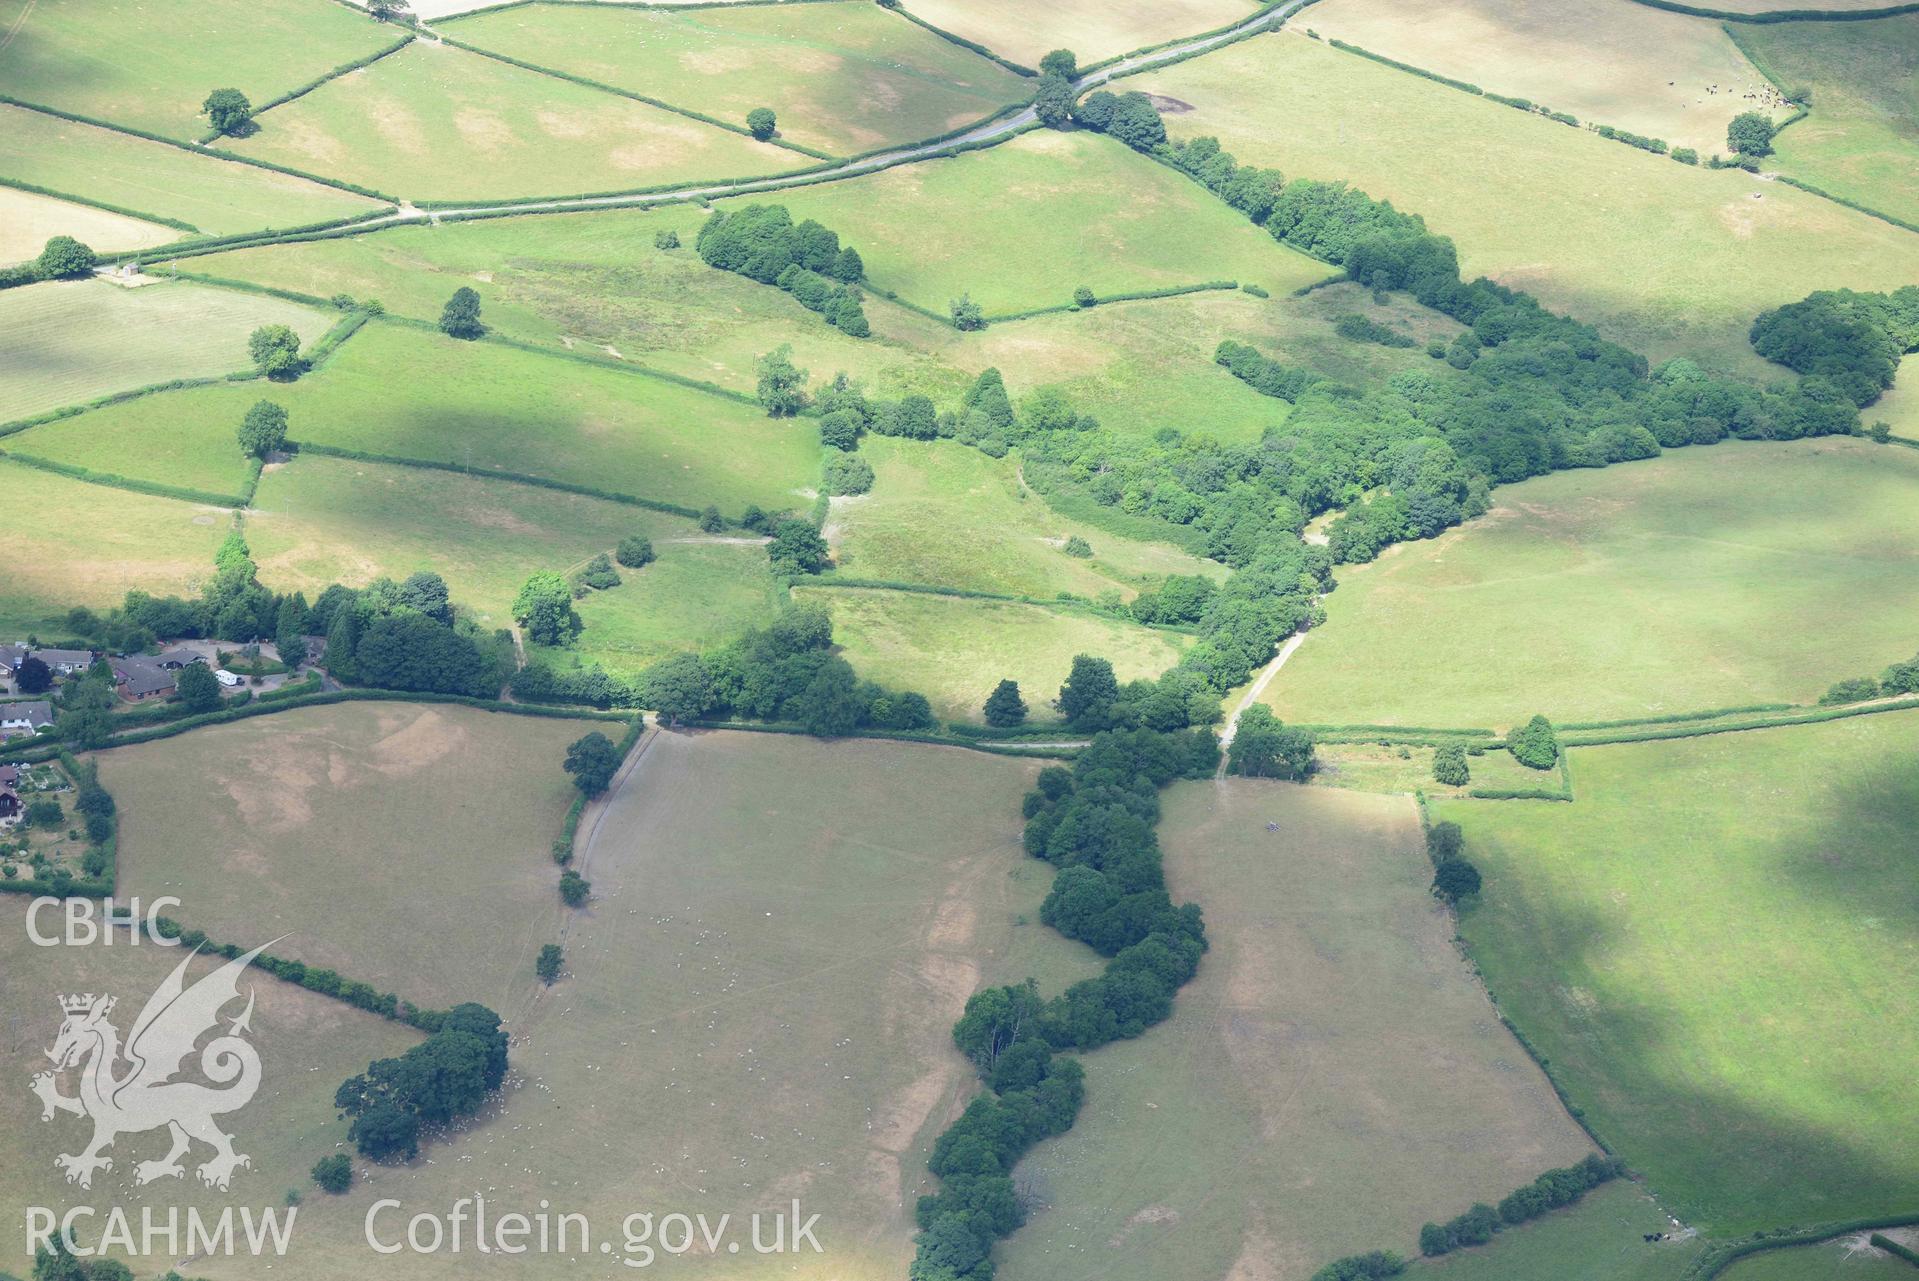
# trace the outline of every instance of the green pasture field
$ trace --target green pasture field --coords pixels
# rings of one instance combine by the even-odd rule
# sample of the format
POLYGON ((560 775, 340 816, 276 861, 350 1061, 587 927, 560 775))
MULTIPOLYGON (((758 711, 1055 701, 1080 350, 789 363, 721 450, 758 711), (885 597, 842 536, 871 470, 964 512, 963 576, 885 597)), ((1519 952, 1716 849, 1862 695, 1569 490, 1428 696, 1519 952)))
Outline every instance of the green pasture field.
POLYGON ((244 383, 157 393, 36 426, 6 438, 0 447, 13 453, 216 495, 240 495, 251 473, 251 461, 238 444, 237 431, 246 409, 262 399, 285 403, 288 386, 253 379, 244 383))
POLYGON ((1748 348, 1746 334, 1756 313, 1826 288, 1884 289, 1919 279, 1919 236, 1824 200, 1738 171, 1691 168, 1284 32, 1256 38, 1136 79, 1139 87, 1193 104, 1168 126, 1176 138, 1213 134, 1240 159, 1280 167, 1288 176, 1344 181, 1424 217, 1431 229, 1457 241, 1463 271, 1523 289, 1657 360, 1686 354, 1716 368, 1757 376, 1778 375, 1748 348), (1284 84, 1285 93, 1248 94, 1252 84, 1284 84))
MULTIPOLYGON (((264 581, 281 591, 302 590, 311 598, 334 581, 357 587, 382 574, 397 579, 424 568, 444 575, 455 601, 472 607, 490 627, 511 626, 510 606, 520 587, 533 572, 576 568, 629 533, 650 537, 665 558, 678 551, 664 540, 693 533, 693 522, 657 512, 515 483, 466 477, 437 471, 308 456, 266 471, 247 519, 247 535, 264 581)), ((673 612, 682 619, 699 604, 688 599, 673 612)), ((636 617, 627 626, 647 624, 636 617)))
POLYGON ((536 6, 480 16, 447 28, 456 39, 533 64, 564 71, 741 125, 750 110, 763 106, 775 109, 781 139, 844 156, 945 134, 1029 95, 1032 88, 1020 77, 868 2, 848 0, 844 3, 704 9, 681 13, 614 8, 536 6))
POLYGON ((274 953, 330 968, 431 1009, 475 999, 509 1018, 534 995, 533 958, 558 932, 562 913, 550 849, 576 792, 560 764, 566 745, 597 726, 588 722, 515 716, 452 706, 350 703, 277 713, 101 755, 101 777, 120 807, 119 894, 149 900, 164 893, 182 900, 169 914, 221 941, 260 942, 286 934, 274 953))
POLYGON ((1624 0, 1548 0, 1519 7, 1490 0, 1444 0, 1437 4, 1395 0, 1382 4, 1335 0, 1314 6, 1308 25, 1320 34, 1420 68, 1601 124, 1695 148, 1702 157, 1729 152, 1725 127, 1744 110, 1760 110, 1781 119, 1790 111, 1718 24, 1624 0))
POLYGON ((1704 1246, 1697 1238, 1647 1243, 1646 1235, 1675 1232, 1673 1222, 1639 1186, 1621 1179, 1589 1192, 1576 1206, 1553 1212, 1520 1228, 1503 1231, 1487 1246, 1462 1250, 1426 1263, 1419 1275, 1443 1281, 1668 1281, 1681 1281, 1704 1246))
POLYGON ((1428 796, 1462 796, 1474 788, 1525 790, 1560 787, 1557 773, 1541 773, 1518 763, 1504 750, 1489 750, 1480 755, 1468 755, 1469 783, 1455 789, 1436 782, 1432 775, 1433 748, 1416 746, 1402 748, 1372 743, 1320 743, 1316 749, 1317 771, 1310 781, 1316 785, 1406 795, 1423 790, 1428 796))
POLYGON ((173 282, 130 289, 90 280, 49 282, 0 292, 0 332, 8 336, 0 348, 0 421, 10 421, 116 392, 174 379, 211 377, 252 367, 246 340, 255 327, 267 324, 288 324, 308 343, 322 334, 333 319, 318 311, 281 300, 173 282))
POLYGON ((1012 602, 955 598, 885 590, 830 589, 801 585, 793 590, 794 599, 826 606, 833 616, 836 643, 861 676, 895 688, 925 693, 940 717, 980 723, 985 699, 1003 678, 1018 682, 1034 723, 1057 719, 1050 705, 1069 672, 1074 655, 1089 654, 1110 660, 1120 681, 1155 676, 1174 665, 1190 637, 1085 613, 1012 602))
POLYGON ((1825 190, 1911 221, 1919 221, 1919 68, 1919 14, 1878 20, 1758 25, 1737 28, 1738 38, 1762 68, 1789 90, 1810 89, 1813 113, 1777 136, 1773 162, 1786 172, 1825 190))
POLYGON ((1731 442, 1594 471, 1563 472, 1495 490, 1493 512, 1435 540, 1399 545, 1371 565, 1341 567, 1338 587, 1326 600, 1328 623, 1311 632, 1264 697, 1288 721, 1504 727, 1540 711, 1557 721, 1627 718, 1781 701, 1810 702, 1841 677, 1875 675, 1916 648, 1911 621, 1919 602, 1912 566, 1919 557, 1919 453, 1848 438, 1788 443, 1731 442))
POLYGON ((263 117, 257 136, 222 142, 222 147, 413 199, 496 199, 621 191, 679 181, 768 175, 813 163, 803 156, 623 97, 508 65, 450 46, 418 41, 398 54, 336 80, 263 117))
POLYGON ((875 468, 876 481, 870 494, 834 500, 827 527, 837 569, 849 576, 1050 598, 1066 591, 1090 599, 1111 590, 1130 600, 1140 587, 1170 574, 1224 575, 1223 567, 1165 545, 1136 541, 1063 518, 1052 511, 1038 495, 1023 489, 1012 459, 995 460, 974 449, 952 442, 917 442, 874 437, 865 440, 859 453, 875 468), (1094 550, 1091 559, 1069 557, 1062 548, 1070 536, 1084 537, 1094 550))
MULTIPOLYGON (((1862 1233, 1818 1245, 1767 1252, 1738 1262, 1723 1274, 1724 1281, 1910 1281, 1916 1271, 1912 1264, 1870 1246, 1867 1233, 1862 1233)), ((1910 1229, 1892 1229, 1883 1234, 1911 1248, 1919 1247, 1919 1234, 1910 1229)))
MULTIPOLYGON (((1099 963, 1037 922, 1050 871, 1020 850, 1020 802, 1038 763, 925 746, 851 741, 827 744, 774 734, 655 733, 603 817, 583 822, 580 865, 594 899, 565 926, 565 977, 512 1014, 514 1072, 527 1083, 420 1164, 380 1170, 317 1214, 295 1277, 338 1276, 367 1255, 360 1222, 377 1197, 435 1207, 484 1189, 489 1206, 553 1204, 588 1216, 597 1235, 620 1247, 622 1219, 637 1211, 727 1214, 744 1243, 749 1215, 803 1202, 824 1253, 655 1256, 656 1265, 689 1278, 796 1278, 800 1281, 897 1281, 911 1260, 914 1198, 932 1184, 924 1168, 931 1143, 976 1088, 970 1064, 951 1046, 950 1029, 973 990, 1036 973, 1049 991, 1096 972, 1099 963)), ((532 1278, 633 1275, 615 1261, 530 1253, 512 1271, 532 1278)), ((405 1257, 406 1276, 432 1280, 473 1275, 472 1254, 405 1257)), ((245 1276, 246 1261, 195 1264, 217 1278, 245 1276)))
POLYGON ((905 7, 915 16, 989 48, 996 53, 1034 69, 1048 51, 1065 46, 1077 52, 1082 66, 1134 50, 1215 29, 1252 16, 1257 10, 1244 0, 1126 0, 1105 5, 1092 0, 1063 0, 1037 7, 1014 0, 914 0, 905 7))
MULTIPOLYGON (((714 503, 732 518, 754 502, 769 511, 804 508, 819 477, 819 444, 811 421, 771 420, 758 408, 643 375, 390 324, 373 324, 345 343, 322 369, 291 384, 272 385, 269 394, 288 408, 292 439, 374 453, 529 474, 698 509, 714 503)), ((180 392, 213 418, 235 424, 261 390, 252 386, 180 392)))
POLYGON ((1919 904, 1910 864, 1913 807, 1919 804, 1919 717, 1890 713, 1821 724, 1676 741, 1574 750, 1571 763, 1580 799, 1571 806, 1479 801, 1440 802, 1434 817, 1459 821, 1487 889, 1459 927, 1492 992, 1551 1064, 1572 1101, 1676 1216, 1716 1236, 1776 1227, 1913 1211, 1910 1156, 1919 1119, 1919 1084, 1905 1068, 1916 1052, 1919 904))
POLYGON ((921 391, 943 400, 958 397, 967 379, 929 354, 962 338, 946 325, 870 299, 867 308, 876 336, 866 341, 845 337, 782 291, 705 265, 692 245, 706 212, 688 204, 646 211, 629 209, 496 219, 385 231, 378 234, 209 255, 186 266, 208 273, 326 297, 338 292, 380 300, 392 313, 432 321, 454 289, 466 285, 481 295, 485 323, 507 337, 597 354, 611 351, 655 367, 752 394, 759 355, 789 343, 796 363, 822 381, 845 369, 878 395, 921 391), (680 249, 659 250, 653 237, 670 229, 682 240, 680 249))
POLYGON ((1862 419, 1869 424, 1880 421, 1886 422, 1894 434, 1909 439, 1919 439, 1919 356, 1908 356, 1902 360, 1895 387, 1862 413, 1862 419))
POLYGON ((1002 1275, 1010 1277, 1305 1277, 1336 1257, 1376 1248, 1410 1254, 1421 1222, 1451 1217, 1591 1150, 1541 1075, 1503 1028, 1452 942, 1449 916, 1426 892, 1431 875, 1412 802, 1246 779, 1178 784, 1164 796, 1159 830, 1174 899, 1198 902, 1206 914, 1210 952, 1165 1025, 1087 1058, 1088 1102, 1073 1131, 1036 1149, 1018 1171, 1042 1208, 1006 1245, 1002 1275))
MULTIPOLYGON (((945 314, 950 302, 966 293, 991 315, 1068 304, 1080 285, 1109 294, 1228 279, 1263 286, 1277 296, 1328 276, 1332 268, 1280 245, 1196 184, 1098 134, 1037 131, 983 151, 888 170, 870 177, 785 191, 771 198, 790 207, 795 218, 812 216, 858 247, 872 280, 917 304, 945 314)), ((767 198, 749 197, 734 203, 768 203, 767 198)))
MULTIPOLYGON (((0 176, 192 224, 207 233, 218 234, 298 226, 377 211, 379 202, 306 180, 31 111, 0 105, 0 176)), ((114 247, 100 242, 93 247, 104 252, 114 247)))
POLYGON ((529 650, 558 669, 595 661, 612 672, 635 673, 672 653, 713 650, 748 628, 769 620, 777 611, 784 594, 781 582, 773 578, 763 542, 747 537, 710 537, 694 532, 675 531, 653 542, 659 559, 639 570, 615 565, 623 581, 618 587, 592 592, 574 603, 585 627, 573 646, 560 649, 532 645, 529 650))
POLYGON ((37 257, 51 237, 68 234, 102 253, 145 248, 179 238, 179 232, 174 229, 81 204, 0 186, 0 266, 27 262, 37 257))
POLYGON ((179 9, 135 0, 0 0, 0 32, 10 33, 0 52, 0 81, 12 97, 188 141, 198 140, 210 129, 200 105, 214 88, 239 88, 256 107, 398 40, 402 32, 328 4, 251 4, 244 0, 216 0, 194 6, 190 21, 179 9))
POLYGON ((323 297, 379 298, 391 312, 431 321, 453 289, 467 285, 481 294, 485 321, 499 332, 526 341, 604 353, 607 348, 649 365, 751 393, 757 356, 784 343, 817 384, 844 369, 876 395, 923 393, 951 406, 980 368, 999 367, 1016 398, 1044 385, 1058 385, 1111 429, 1149 434, 1165 425, 1250 441, 1285 417, 1287 406, 1251 390, 1212 363, 1218 341, 1230 337, 1359 385, 1409 367, 1450 375, 1423 354, 1339 339, 1331 327, 1339 315, 1358 310, 1426 338, 1452 339, 1459 326, 1396 295, 1380 306, 1365 291, 1344 286, 1262 300, 1240 292, 1213 292, 1041 316, 965 334, 869 295, 872 340, 846 339, 780 291, 704 266, 691 244, 705 213, 689 206, 502 219, 236 251, 195 260, 192 269, 323 297), (652 237, 672 229, 684 243, 678 250, 657 250, 652 237))
POLYGON ((37 630, 48 636, 63 634, 61 622, 74 605, 101 607, 119 604, 128 590, 137 588, 159 593, 187 593, 212 577, 214 553, 230 526, 230 514, 223 510, 75 481, 0 460, 0 554, 8 568, 0 584, 0 625, 9 636, 23 636, 37 630))
MULTIPOLYGON (((23 1247, 27 1207, 45 1207, 60 1215, 73 1206, 98 1206, 97 1216, 75 1220, 84 1245, 98 1243, 108 1206, 124 1205, 137 1235, 143 1206, 164 1226, 170 1206, 184 1211, 193 1206, 211 1222, 225 1209, 280 1207, 288 1189, 314 1192, 307 1174, 314 1162, 343 1144, 347 1128, 331 1105, 336 1087, 375 1058, 400 1054, 420 1038, 409 1029, 254 971, 240 985, 255 996, 249 1040, 261 1054, 262 1074, 258 1092, 247 1106, 220 1119, 252 1166, 238 1171, 225 1193, 204 1188, 194 1172, 212 1150, 196 1144, 183 1178, 162 1180, 135 1191, 134 1165, 165 1156, 169 1143, 164 1129, 121 1134, 109 1151, 114 1169, 96 1175, 90 1190, 67 1184, 55 1156, 81 1152, 93 1130, 86 1118, 63 1115, 43 1124, 41 1103, 27 1087, 30 1078, 51 1067, 43 1051, 53 1047, 63 1018, 58 998, 67 993, 108 993, 118 1000, 110 1019, 125 1037, 149 996, 186 956, 185 950, 129 945, 125 931, 116 932, 115 945, 35 947, 28 936, 26 895, 0 898, 0 1006, 7 1014, 8 1034, 0 1046, 0 1065, 15 1088, 1 1092, 0 1210, 15 1227, 0 1249, 0 1270, 29 1276, 34 1263, 23 1247)), ((141 1275, 156 1275, 178 1260, 170 1255, 135 1260, 141 1275)), ((202 959, 191 964, 189 983, 212 971, 215 963, 202 959)), ((41 912, 41 929, 58 931, 55 913, 41 912)), ((66 1073, 62 1089, 75 1094, 77 1073, 66 1073)), ((308 1216, 303 1208, 294 1234, 295 1250, 308 1216)), ((243 938, 249 947, 268 940, 249 931, 243 938)), ((243 1007, 236 1001, 226 1013, 232 1020, 243 1007)))

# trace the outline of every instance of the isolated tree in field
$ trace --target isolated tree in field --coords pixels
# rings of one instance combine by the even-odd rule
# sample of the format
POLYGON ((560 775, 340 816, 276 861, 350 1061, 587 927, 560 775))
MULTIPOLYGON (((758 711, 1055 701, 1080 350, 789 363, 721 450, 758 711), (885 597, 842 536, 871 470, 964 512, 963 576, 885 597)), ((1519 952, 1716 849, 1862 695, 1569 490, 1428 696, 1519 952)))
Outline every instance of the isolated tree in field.
POLYGON ((985 325, 982 308, 970 298, 970 293, 963 293, 961 297, 950 302, 950 312, 954 327, 962 331, 972 331, 982 329, 985 325))
POLYGON ((662 661, 647 672, 645 680, 645 697, 648 704, 671 725, 677 725, 682 721, 700 718, 713 708, 715 699, 712 676, 704 661, 697 654, 683 653, 662 661))
POLYGON ((1020 694, 1018 685, 1015 681, 1009 679, 1000 681, 985 703, 982 711, 987 724, 995 728, 1009 728, 1018 726, 1025 721, 1028 709, 1020 694))
POLYGON ((1771 142, 1777 130, 1769 116, 1759 112, 1745 112, 1737 116, 1729 123, 1727 135, 1728 144, 1737 154, 1757 159, 1772 153, 1771 142))
POLYGON ((759 357, 757 364, 757 395, 759 402, 770 417, 785 417, 795 415, 806 406, 807 398, 804 390, 808 372, 792 364, 790 345, 783 345, 759 357))
POLYGON ((285 408, 274 402, 262 399, 247 410, 237 433, 239 443, 244 452, 250 456, 263 459, 284 447, 288 431, 288 416, 285 408))
POLYGON ((1457 902, 1460 898, 1478 894, 1481 890, 1482 878, 1475 866, 1463 858, 1454 858, 1441 863, 1436 870, 1432 888, 1435 894, 1449 902, 1457 902))
POLYGON ((530 576, 513 603, 513 617, 525 627, 527 636, 538 644, 565 645, 581 631, 581 620, 573 608, 571 588, 559 573, 543 571, 530 576))
POLYGON ((1074 657, 1067 681, 1061 687, 1056 705, 1069 726, 1076 730, 1096 732, 1109 726, 1119 692, 1118 683, 1111 663, 1104 659, 1081 654, 1074 657))
POLYGON ((830 456, 823 468, 822 484, 826 493, 832 496, 844 496, 864 494, 871 489, 875 479, 875 474, 871 465, 858 455, 841 453, 830 456))
POLYGON ((248 349, 254 364, 261 373, 274 380, 285 380, 296 376, 303 368, 298 335, 287 326, 275 324, 257 327, 249 336, 248 349))
POLYGON ((1241 714, 1228 754, 1228 773, 1249 777, 1264 777, 1299 781, 1309 777, 1314 767, 1314 744, 1311 735, 1302 730, 1285 726, 1264 704, 1255 704, 1241 714))
POLYGON ((63 235, 50 238, 45 244, 35 264, 38 275, 46 279, 58 279, 82 276, 92 271, 97 259, 95 252, 88 246, 72 237, 63 235))
POLYGON ((615 558, 620 565, 630 568, 641 568, 651 563, 656 557, 654 549, 649 539, 639 535, 631 535, 621 539, 616 548, 615 558))
POLYGON ((215 131, 225 135, 237 135, 246 132, 251 122, 252 106, 244 93, 233 87, 213 90, 203 102, 202 111, 215 131))
POLYGON ((1078 76, 1076 56, 1073 51, 1066 49, 1055 49, 1044 56, 1040 61, 1039 70, 1042 75, 1054 75, 1070 80, 1078 76))
POLYGON ((1068 77, 1047 73, 1041 77, 1035 94, 1034 107, 1038 120, 1048 128, 1065 129, 1071 125, 1074 92, 1068 77))
POLYGON ((563 952, 559 945, 550 943, 543 946, 536 960, 536 975, 545 984, 549 986, 558 980, 563 964, 563 952))
POLYGON ((455 291, 444 306, 439 323, 440 330, 449 336, 463 340, 476 340, 487 331, 481 320, 481 298, 471 287, 463 286, 455 291))
POLYGON ((1448 860, 1460 857, 1463 846, 1463 831, 1456 822, 1444 821, 1432 825, 1426 832, 1426 842, 1429 858, 1435 866, 1448 860))
POLYGON ((749 131, 754 138, 761 141, 767 141, 773 137, 777 128, 776 114, 772 109, 765 107, 751 109, 747 114, 746 123, 749 131))
POLYGON ((1464 747, 1457 744, 1445 744, 1435 749, 1433 758, 1432 771, 1435 781, 1447 786, 1464 786, 1471 777, 1464 747))
POLYGON ((314 1181, 322 1190, 332 1194, 345 1193, 351 1185, 353 1174, 351 1159, 344 1152, 321 1159, 313 1168, 311 1173, 314 1181))
POLYGON ((562 873, 558 886, 561 898, 567 906, 576 908, 585 905, 591 893, 591 883, 574 871, 570 869, 562 873))
POLYGON ((1536 770, 1548 770, 1557 763, 1560 749, 1550 722, 1542 715, 1536 715, 1524 725, 1513 728, 1508 734, 1506 741, 1509 752, 1520 763, 1536 770))
POLYGON ((22 663, 15 677, 17 688, 22 693, 40 693, 49 690, 53 683, 53 674, 51 669, 43 660, 29 656, 22 663))
POLYGON ((681 241, 675 229, 669 228, 656 232, 654 239, 655 247, 663 251, 670 251, 681 247, 681 241))
POLYGON ((785 519, 778 524, 767 550, 774 572, 786 575, 808 575, 822 573, 830 565, 830 549, 818 530, 805 520, 785 519))
POLYGON ((564 767, 582 793, 590 797, 598 796, 605 792, 620 764, 620 757, 616 745, 602 733, 595 731, 582 736, 569 745, 564 760, 564 767))
POLYGON ((203 663, 191 663, 181 670, 176 683, 177 696, 188 714, 198 714, 213 711, 220 705, 221 698, 218 680, 209 666, 203 663))

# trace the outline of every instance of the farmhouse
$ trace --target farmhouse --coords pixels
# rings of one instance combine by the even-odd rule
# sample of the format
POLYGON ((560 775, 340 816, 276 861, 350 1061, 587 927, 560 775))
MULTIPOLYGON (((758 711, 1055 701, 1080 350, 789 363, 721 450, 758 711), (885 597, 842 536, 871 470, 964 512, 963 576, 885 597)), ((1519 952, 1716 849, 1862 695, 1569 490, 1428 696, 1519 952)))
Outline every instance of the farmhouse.
POLYGON ((47 701, 29 701, 0 704, 0 738, 21 734, 33 734, 53 723, 51 704, 47 701))
POLYGON ((143 702, 172 695, 177 683, 176 669, 170 670, 155 660, 144 658, 112 659, 116 685, 121 697, 130 702, 143 702))

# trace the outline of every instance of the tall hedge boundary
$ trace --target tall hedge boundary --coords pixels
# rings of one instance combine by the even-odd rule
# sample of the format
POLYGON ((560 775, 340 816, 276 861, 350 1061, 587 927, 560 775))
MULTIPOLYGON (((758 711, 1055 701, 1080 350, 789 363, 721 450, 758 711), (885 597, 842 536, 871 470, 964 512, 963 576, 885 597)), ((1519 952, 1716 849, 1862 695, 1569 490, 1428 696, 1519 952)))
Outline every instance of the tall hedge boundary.
POLYGON ((59 462, 10 451, 0 451, 0 460, 61 476, 84 483, 152 496, 232 509, 246 507, 246 498, 236 494, 219 494, 97 471, 79 465, 59 462))
POLYGON ((1694 6, 1671 0, 1634 0, 1647 7, 1698 17, 1713 18, 1721 21, 1763 25, 1776 23, 1806 21, 1810 22, 1859 21, 1919 13, 1919 3, 1908 3, 1870 10, 1840 10, 1794 9, 1747 13, 1694 6))
POLYGON ((190 223, 162 215, 108 203, 86 196, 45 187, 0 175, 0 186, 48 197, 163 226, 191 234, 200 234, 200 228, 190 223))
POLYGON ((881 6, 886 10, 896 14, 946 41, 986 59, 1024 78, 1037 78, 1039 74, 1037 70, 1003 57, 983 45, 949 31, 911 13, 900 3, 881 6))
MULTIPOLYGON (((336 66, 311 81, 253 108, 249 115, 249 120, 256 120, 265 113, 303 97, 333 80, 371 65, 405 48, 416 40, 418 35, 410 32, 399 40, 354 60, 336 66)), ((199 139, 201 146, 207 146, 223 136, 221 131, 213 129, 199 139)))

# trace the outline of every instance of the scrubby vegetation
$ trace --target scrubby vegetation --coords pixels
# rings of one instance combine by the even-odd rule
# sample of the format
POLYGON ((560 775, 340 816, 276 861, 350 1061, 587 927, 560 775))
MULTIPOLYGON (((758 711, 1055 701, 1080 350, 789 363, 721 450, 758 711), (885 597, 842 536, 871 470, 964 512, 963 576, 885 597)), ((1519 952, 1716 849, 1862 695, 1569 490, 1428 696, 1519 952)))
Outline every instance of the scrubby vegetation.
POLYGON ((716 209, 700 229, 695 248, 708 264, 784 290, 849 337, 866 338, 871 332, 856 285, 864 276, 864 264, 853 246, 841 246, 838 235, 811 218, 795 224, 783 205, 749 205, 732 213, 716 209))

